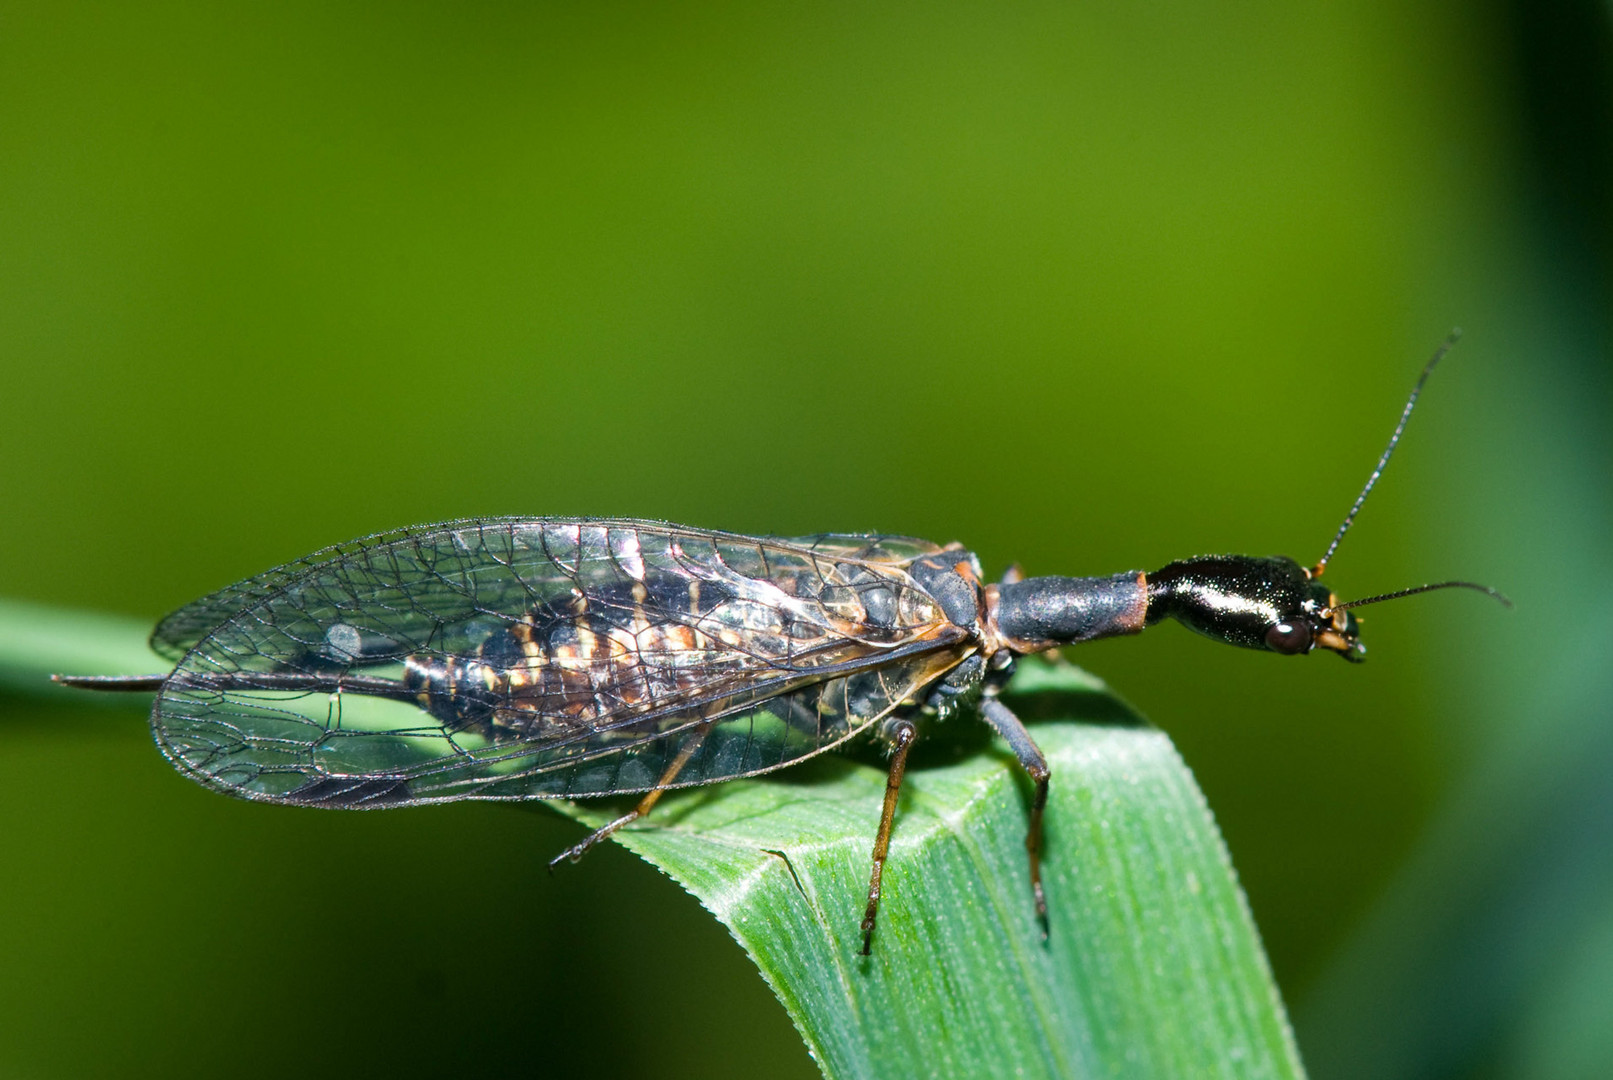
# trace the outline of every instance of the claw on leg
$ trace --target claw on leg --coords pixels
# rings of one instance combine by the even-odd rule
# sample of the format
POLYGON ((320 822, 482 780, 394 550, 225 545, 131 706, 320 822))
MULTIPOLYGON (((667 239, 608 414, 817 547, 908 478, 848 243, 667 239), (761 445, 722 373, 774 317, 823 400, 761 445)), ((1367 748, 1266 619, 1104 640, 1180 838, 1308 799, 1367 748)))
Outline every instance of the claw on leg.
POLYGON ((548 868, 551 873, 563 862, 576 863, 593 847, 610 836, 621 828, 644 815, 636 808, 591 833, 580 842, 566 849, 548 862, 548 868))

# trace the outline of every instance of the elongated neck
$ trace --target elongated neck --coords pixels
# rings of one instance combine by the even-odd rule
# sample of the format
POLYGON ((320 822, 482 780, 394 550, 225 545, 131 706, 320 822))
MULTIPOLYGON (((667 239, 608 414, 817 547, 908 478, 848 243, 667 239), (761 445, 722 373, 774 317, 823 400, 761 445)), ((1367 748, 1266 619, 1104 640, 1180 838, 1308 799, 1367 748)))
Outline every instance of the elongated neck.
POLYGON ((1147 579, 1141 571, 1135 571, 1104 577, 1077 577, 1045 576, 994 586, 987 592, 991 622, 1005 645, 1017 652, 1030 653, 1065 644, 1140 632, 1146 625, 1149 612, 1147 579))

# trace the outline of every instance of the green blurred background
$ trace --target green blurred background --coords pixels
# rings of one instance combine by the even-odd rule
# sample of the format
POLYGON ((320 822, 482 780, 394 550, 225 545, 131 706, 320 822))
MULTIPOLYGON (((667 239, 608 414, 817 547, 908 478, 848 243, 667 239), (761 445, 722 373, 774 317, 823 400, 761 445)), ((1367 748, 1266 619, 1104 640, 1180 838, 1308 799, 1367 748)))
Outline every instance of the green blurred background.
MULTIPOLYGON (((1598 608, 1613 583, 1608 313, 1613 89, 1608 9, 1603 3, 1043 6, 943 5, 101 5, 0 3, 0 596, 153 618, 199 594, 332 542, 388 527, 470 514, 624 514, 762 533, 876 529, 969 542, 994 571, 1106 573, 1216 550, 1318 556, 1381 447, 1417 368, 1454 323, 1467 331, 1329 576, 1349 596, 1459 575, 1502 586, 1516 611, 1450 592, 1367 612, 1368 666, 1232 652, 1173 628, 1073 653, 1174 735, 1222 824, 1313 1076, 1577 1077, 1613 1074, 1613 636, 1598 608)), ((436 1075, 814 1075, 784 1014, 725 933, 670 882, 613 848, 550 880, 542 863, 579 832, 553 815, 485 805, 355 815, 233 803, 183 781, 161 761, 135 711, 0 696, 0 1075, 436 1075)))

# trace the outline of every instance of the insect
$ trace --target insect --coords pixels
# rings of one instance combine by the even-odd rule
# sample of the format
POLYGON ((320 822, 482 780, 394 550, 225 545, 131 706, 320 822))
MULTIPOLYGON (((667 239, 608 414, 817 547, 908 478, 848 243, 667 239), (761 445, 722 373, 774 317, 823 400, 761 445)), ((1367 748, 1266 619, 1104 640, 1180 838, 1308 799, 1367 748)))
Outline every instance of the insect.
POLYGON ((790 539, 755 537, 642 520, 553 518, 466 520, 417 527, 337 545, 206 596, 162 619, 150 642, 174 670, 150 677, 55 676, 77 688, 156 692, 151 719, 159 747, 180 771, 209 787, 247 799, 296 805, 361 809, 474 799, 518 800, 642 794, 638 805, 556 857, 568 861, 647 813, 667 790, 768 773, 870 733, 889 747, 889 768, 861 931, 863 955, 871 949, 895 809, 921 708, 947 714, 973 708, 1007 743, 1034 784, 1026 839, 1033 904, 1046 934, 1040 855, 1050 769, 1028 730, 997 697, 1020 656, 1098 638, 1135 633, 1168 617, 1226 644, 1292 655, 1323 649, 1357 662, 1365 657, 1353 608, 1432 589, 1486 587, 1453 580, 1342 603, 1318 580, 1391 456, 1425 381, 1452 341, 1447 341, 1423 370, 1379 463, 1320 561, 1309 569, 1286 557, 1213 556, 1102 577, 1010 577, 985 585, 978 558, 963 547, 890 536, 829 534, 790 539))

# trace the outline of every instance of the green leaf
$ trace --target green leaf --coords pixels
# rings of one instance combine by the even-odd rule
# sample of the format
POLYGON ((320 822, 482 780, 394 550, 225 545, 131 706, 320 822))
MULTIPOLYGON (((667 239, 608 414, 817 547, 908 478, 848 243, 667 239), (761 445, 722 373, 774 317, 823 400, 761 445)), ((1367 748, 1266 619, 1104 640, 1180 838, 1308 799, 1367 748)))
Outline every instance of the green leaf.
MULTIPOLYGON (((1005 747, 981 741, 939 764, 916 756, 899 807, 872 957, 860 957, 860 922, 885 776, 879 764, 829 756, 763 780, 738 781, 667 796, 649 822, 617 834, 623 844, 677 880, 729 929, 774 990, 829 1078, 1010 1075, 1028 1077, 1165 1076, 1296 1077, 1303 1075, 1284 1010, 1218 832, 1191 775, 1164 734, 1146 726, 1097 680, 1069 664, 1025 663, 1004 698, 1028 720, 1053 769, 1044 867, 1050 910, 1050 938, 1043 940, 1033 915, 1024 847, 1028 786, 1005 747)), ((128 672, 154 670, 134 628, 124 620, 0 604, 0 677, 14 689, 63 693, 44 679, 49 670, 128 672)), ((551 804, 596 827, 613 815, 599 804, 551 804)), ((945 755, 959 744, 940 736, 931 749, 945 755)), ((962 716, 945 726, 966 734, 972 721, 962 716)))
MULTIPOLYGON (((782 1001, 826 1075, 837 1078, 924 1075, 1058 1077, 1113 1076, 1302 1076, 1280 1000, 1218 833, 1189 772, 1164 734, 1141 725, 1098 681, 1073 666, 1032 662, 1016 678, 1008 699, 1025 717, 1059 715, 1032 728, 1053 769, 1045 867, 1052 933, 1044 943, 1033 916, 1024 846, 1028 791, 1006 749, 987 750, 950 765, 910 769, 899 808, 872 957, 861 957, 859 928, 885 777, 880 769, 835 758, 807 764, 790 779, 739 782, 665 798, 650 824, 618 834, 620 842, 676 879, 731 930, 782 1001)), ((574 805, 568 811, 592 826, 608 814, 574 805)))

